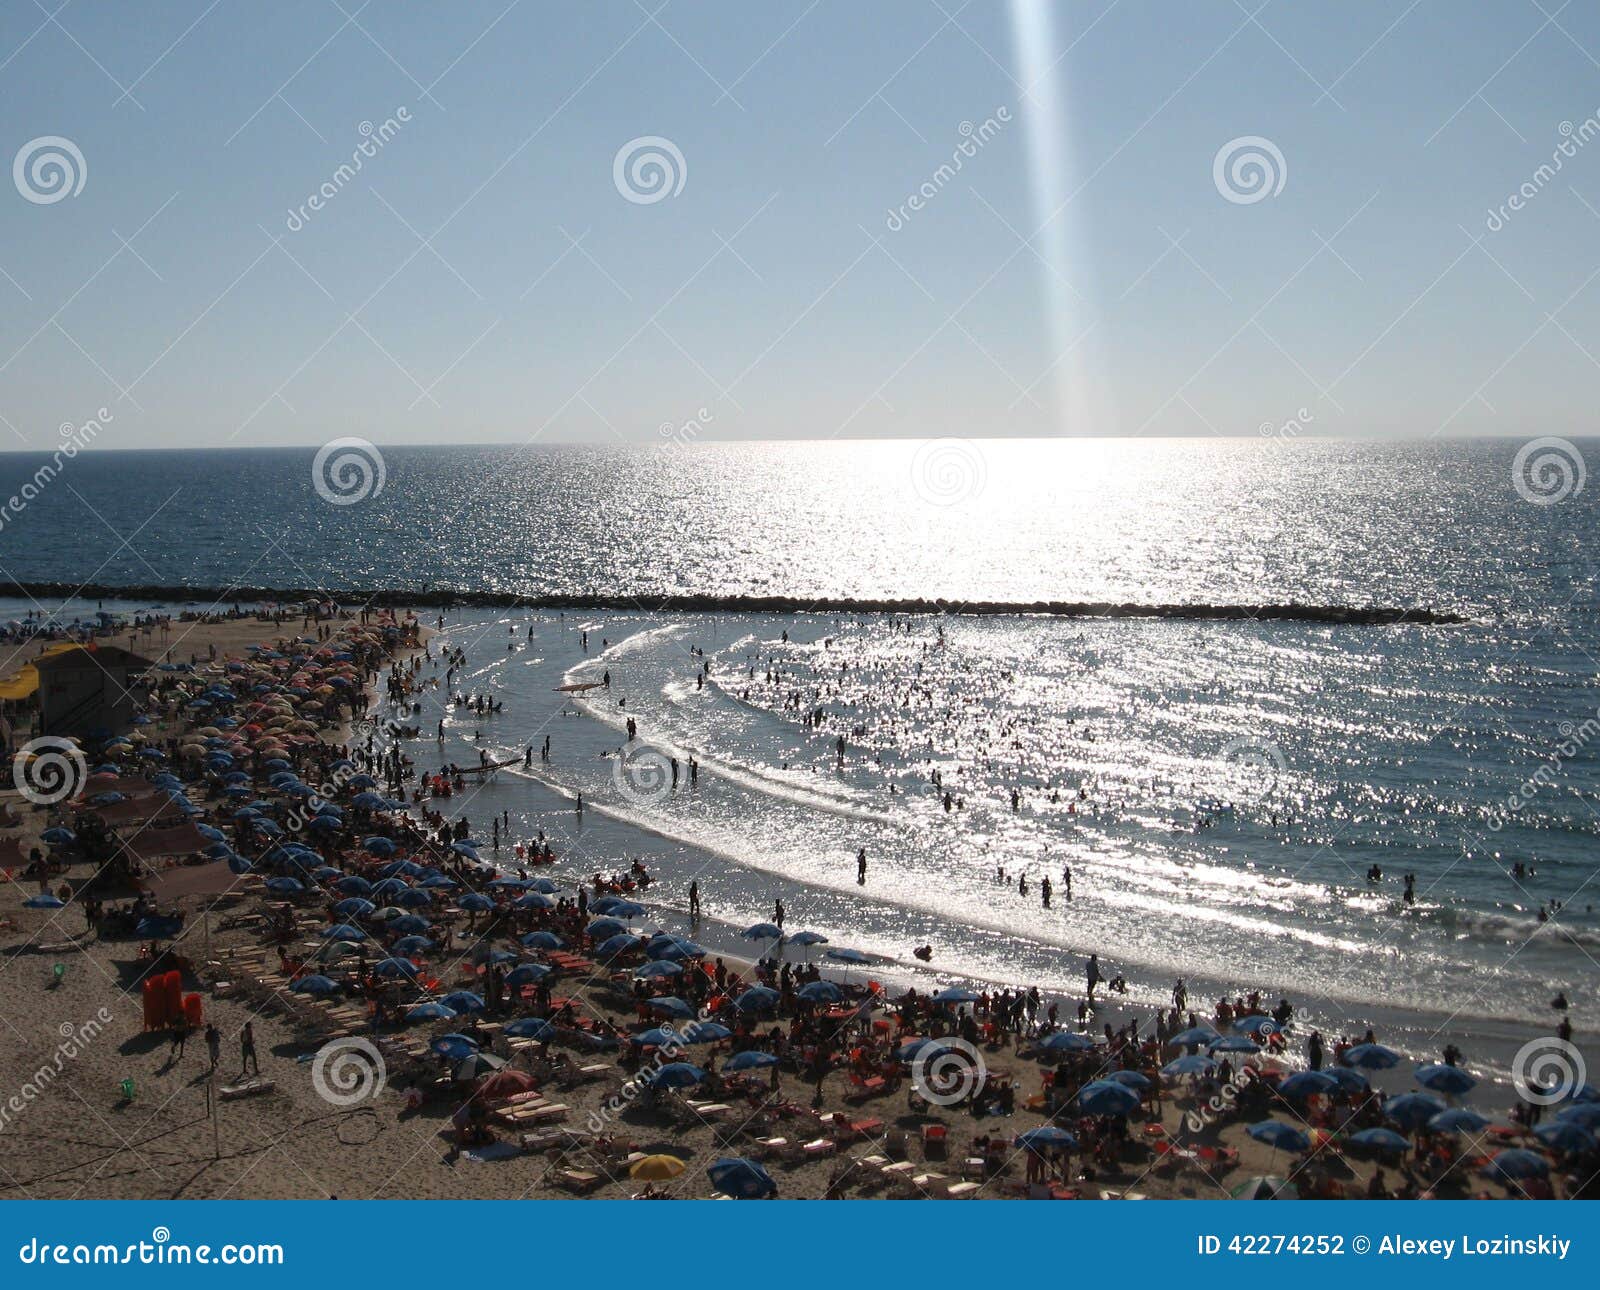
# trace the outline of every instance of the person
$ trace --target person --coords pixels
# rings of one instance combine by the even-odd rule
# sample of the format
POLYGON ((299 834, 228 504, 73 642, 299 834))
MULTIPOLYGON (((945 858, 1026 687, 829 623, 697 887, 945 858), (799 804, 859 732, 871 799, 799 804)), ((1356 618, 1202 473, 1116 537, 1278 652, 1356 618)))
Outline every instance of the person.
POLYGON ((1093 1005, 1093 992, 1102 979, 1097 955, 1092 953, 1086 965, 1087 994, 1089 1004, 1093 1005))
POLYGON ((246 1021, 241 1034, 241 1074, 251 1071, 259 1076, 259 1067, 252 1022, 246 1021))
POLYGON ((174 1062, 181 1059, 184 1053, 190 1028, 186 1020, 181 1019, 174 1025, 169 1058, 169 1062, 174 1062))
POLYGON ((209 1069, 213 1072, 217 1069, 220 1059, 221 1035, 214 1023, 207 1025, 205 1032, 205 1041, 208 1049, 210 1065, 209 1069))
POLYGON ((697 919, 700 915, 700 897, 698 881, 692 880, 689 890, 689 905, 691 917, 697 919))
POLYGON ((867 870, 867 856, 866 849, 863 845, 858 851, 857 861, 858 871, 858 885, 865 885, 867 870))
POLYGON ((1309 1068, 1314 1071, 1319 1071, 1322 1067, 1324 1060, 1324 1043, 1319 1031, 1314 1030, 1308 1039, 1307 1050, 1309 1068))
POLYGON ((784 927, 785 919, 785 908, 781 898, 775 899, 774 916, 773 921, 780 930, 784 927))

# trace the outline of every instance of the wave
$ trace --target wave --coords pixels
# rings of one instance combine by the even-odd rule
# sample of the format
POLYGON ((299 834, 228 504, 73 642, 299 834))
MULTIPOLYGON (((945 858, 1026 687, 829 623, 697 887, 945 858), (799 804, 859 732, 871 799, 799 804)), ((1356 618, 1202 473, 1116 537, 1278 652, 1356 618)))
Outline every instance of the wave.
POLYGON ((332 597, 378 607, 511 608, 526 610, 587 610, 665 613, 757 613, 790 614, 835 613, 1059 617, 1064 618, 1202 620, 1247 622, 1286 621, 1352 626, 1459 625, 1472 620, 1454 611, 1374 605, 1323 605, 1288 602, 1259 604, 1192 602, 1162 603, 1055 601, 995 601, 916 597, 887 599, 690 593, 621 595, 522 595, 499 591, 291 588, 86 584, 8 581, 0 581, 0 595, 63 600, 105 598, 151 601, 295 602, 332 597))

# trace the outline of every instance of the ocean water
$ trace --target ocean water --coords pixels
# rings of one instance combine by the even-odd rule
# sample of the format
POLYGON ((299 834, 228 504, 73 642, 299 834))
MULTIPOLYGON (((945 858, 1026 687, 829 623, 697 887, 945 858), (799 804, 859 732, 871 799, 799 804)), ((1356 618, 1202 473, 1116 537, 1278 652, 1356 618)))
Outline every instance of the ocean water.
MULTIPOLYGON (((787 905, 790 922, 879 957, 878 975, 1035 983, 1072 999, 1088 952, 1128 979, 1130 1003, 1158 1003, 1181 973, 1198 1003, 1224 990, 1286 994, 1331 1034, 1367 1026, 1420 1054, 1454 1039, 1488 1070, 1503 1071, 1518 1044, 1553 1025, 1550 997, 1566 992, 1580 1036, 1600 1021, 1594 987, 1600 976, 1600 747, 1594 491, 1585 486, 1542 506, 1518 441, 1381 445, 1276 441, 675 445, 644 449, 383 449, 383 491, 343 507, 318 494, 308 452, 100 454, 81 458, 0 530, 0 572, 25 582, 429 588, 637 597, 634 611, 447 610, 441 635, 469 655, 456 687, 504 699, 505 714, 481 720, 430 692, 410 752, 424 768, 553 741, 552 762, 511 769, 456 805, 485 837, 489 815, 510 812, 512 837, 554 834, 570 876, 611 870, 640 855, 660 877, 656 921, 679 919, 693 877, 706 895, 708 943, 787 905), (649 598, 684 593, 874 598, 1388 605, 1462 612, 1465 625, 1362 627, 1298 623, 753 613, 661 614, 649 598), (609 674, 612 687, 571 696, 556 689, 609 674), (855 853, 865 846, 869 882, 857 885, 855 853), (928 969, 909 956, 922 943, 936 951, 928 969), (1405 873, 1416 875, 1416 903, 1401 900, 1405 873), (641 739, 622 750, 629 715, 641 739)), ((0 457, 0 495, 13 491, 38 463, 0 457)))

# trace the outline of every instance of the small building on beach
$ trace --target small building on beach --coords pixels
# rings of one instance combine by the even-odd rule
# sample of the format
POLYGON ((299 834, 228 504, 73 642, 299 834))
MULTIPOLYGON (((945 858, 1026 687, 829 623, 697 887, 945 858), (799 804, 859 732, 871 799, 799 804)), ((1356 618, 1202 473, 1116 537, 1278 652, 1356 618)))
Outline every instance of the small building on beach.
POLYGON ((38 672, 38 734, 55 736, 88 735, 101 731, 115 732, 128 728, 136 712, 134 685, 155 664, 117 645, 74 644, 55 645, 30 664, 38 672))

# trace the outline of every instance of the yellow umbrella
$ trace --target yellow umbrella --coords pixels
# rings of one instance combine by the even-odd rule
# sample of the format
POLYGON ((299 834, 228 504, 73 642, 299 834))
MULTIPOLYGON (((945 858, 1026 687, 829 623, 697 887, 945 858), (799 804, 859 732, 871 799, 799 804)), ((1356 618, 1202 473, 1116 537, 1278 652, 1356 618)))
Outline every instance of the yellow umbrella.
POLYGON ((635 1179, 653 1181, 660 1181, 675 1178, 683 1172, 686 1166, 684 1161, 676 1157, 664 1154, 648 1155, 635 1163, 630 1170, 630 1176, 635 1179))

